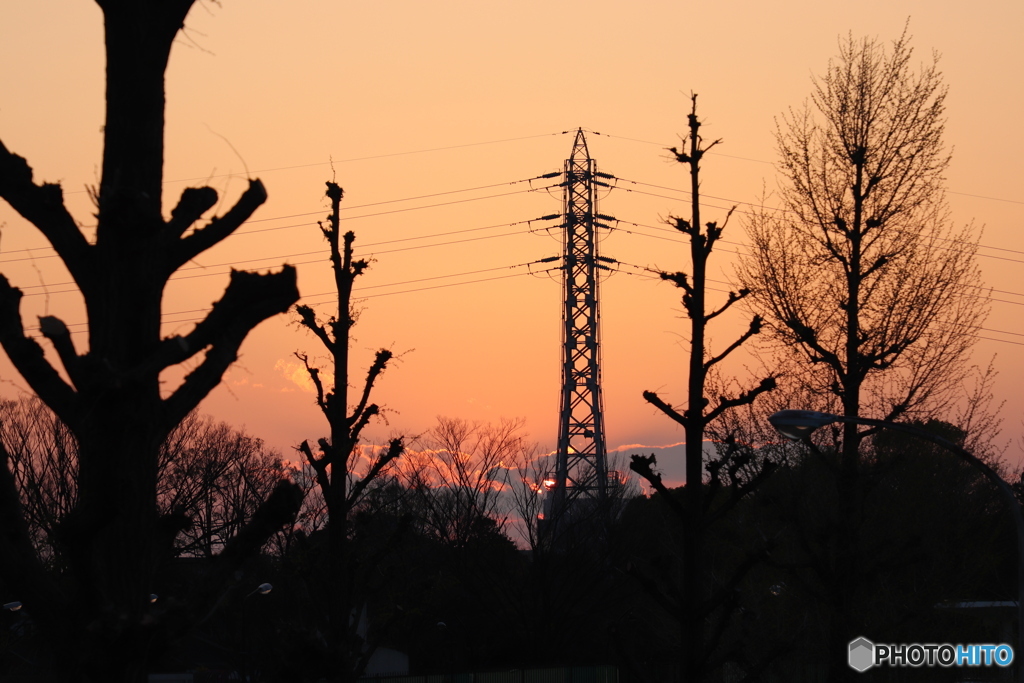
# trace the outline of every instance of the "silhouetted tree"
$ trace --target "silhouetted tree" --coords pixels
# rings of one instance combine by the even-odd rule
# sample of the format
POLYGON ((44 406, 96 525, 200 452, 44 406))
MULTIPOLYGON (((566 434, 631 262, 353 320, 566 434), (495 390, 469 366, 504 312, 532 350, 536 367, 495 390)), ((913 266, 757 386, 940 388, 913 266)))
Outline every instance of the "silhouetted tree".
MULTIPOLYGON (((707 394, 709 375, 719 363, 761 330, 761 316, 754 316, 746 332, 715 356, 707 350, 706 334, 709 322, 749 295, 751 291, 746 288, 728 294, 727 299, 709 312, 707 298, 707 263, 716 243, 720 238, 731 214, 731 209, 721 227, 715 220, 701 226, 700 163, 707 151, 722 142, 718 139, 704 146, 699 130, 701 125, 696 113, 696 95, 691 95, 692 109, 688 116, 689 134, 680 149, 671 148, 678 162, 687 165, 690 176, 691 219, 672 217, 669 222, 689 239, 692 272, 662 272, 661 277, 683 290, 683 305, 690 324, 688 377, 686 407, 680 412, 653 392, 644 392, 645 399, 683 427, 685 435, 686 480, 685 502, 673 508, 686 519, 683 536, 683 587, 677 613, 682 626, 681 637, 683 678, 688 681, 703 681, 714 647, 708 641, 705 627, 712 604, 721 601, 716 597, 708 598, 705 594, 708 588, 704 575, 703 537, 706 532, 706 507, 704 497, 704 441, 706 427, 729 409, 750 404, 760 394, 775 387, 775 377, 765 378, 756 386, 733 397, 720 396, 713 408, 707 394)), ((651 467, 656 463, 653 456, 633 456, 631 468, 642 476, 669 501, 674 502, 651 467)), ((743 487, 754 486, 755 482, 744 482, 743 487)))
POLYGON ((437 424, 420 440, 420 449, 409 454, 401 476, 416 501, 424 531, 443 543, 454 546, 466 546, 482 534, 503 533, 512 509, 510 497, 504 491, 508 488, 512 471, 519 463, 527 461, 532 453, 521 432, 523 420, 503 420, 496 425, 473 423, 457 418, 437 417, 437 424))
MULTIPOLYGON (((298 297, 293 267, 265 275, 233 270, 227 290, 208 315, 187 336, 161 336, 161 301, 168 278, 181 266, 234 232, 267 197, 262 183, 253 179, 234 207, 201 228, 190 228, 217 204, 217 193, 210 187, 186 189, 167 219, 163 213, 164 75, 170 48, 194 0, 97 0, 104 16, 107 68, 104 143, 95 240, 90 243, 64 205, 60 184, 35 184, 28 163, 0 143, 0 196, 47 237, 83 295, 88 321, 88 351, 79 353, 65 323, 51 315, 40 319, 40 329, 60 358, 65 376, 47 361, 38 342, 26 332, 19 310, 22 292, 0 276, 0 343, 27 383, 75 435, 80 448, 76 507, 62 521, 62 552, 68 559, 68 576, 62 582, 44 570, 31 541, 5 454, 0 454, 0 537, 0 576, 21 595, 39 630, 62 656, 55 659, 65 679, 141 680, 147 659, 160 650, 171 616, 155 620, 148 600, 156 567, 170 553, 176 520, 162 520, 156 506, 157 466, 161 444, 175 427, 220 381, 249 331, 269 316, 286 311, 298 297), (168 397, 161 396, 161 371, 199 355, 197 365, 168 397)), ((242 557, 258 549, 298 505, 294 489, 282 484, 253 522, 224 548, 189 606, 211 600, 242 557)), ((190 621, 187 608, 178 612, 181 625, 190 621)))
MULTIPOLYGON (((935 56, 931 63, 915 69, 906 32, 887 49, 875 39, 841 40, 839 56, 816 82, 809 106, 783 117, 776 135, 783 178, 781 211, 763 212, 750 221, 751 254, 743 260, 740 272, 744 285, 753 291, 755 308, 763 312, 772 337, 797 364, 810 365, 810 370, 793 372, 821 402, 817 406, 848 416, 868 415, 889 420, 946 405, 966 375, 968 353, 987 308, 977 298, 980 277, 974 255, 977 243, 969 228, 952 229, 944 200, 943 175, 950 159, 942 143, 945 90, 935 56)), ((840 511, 830 593, 835 621, 832 625, 833 681, 849 676, 843 648, 854 637, 850 597, 861 570, 858 527, 864 495, 857 482, 862 428, 845 423, 839 442, 841 465, 836 503, 840 511)))
POLYGON ((267 449, 263 441, 227 424, 192 412, 169 436, 161 450, 160 470, 158 476, 158 507, 167 515, 185 515, 191 523, 175 538, 175 551, 178 556, 212 558, 241 530, 263 502, 269 498, 278 482, 291 478, 278 453, 267 449))
MULTIPOLYGON (((157 508, 162 515, 185 517, 189 522, 174 539, 175 555, 212 557, 244 526, 281 480, 288 478, 278 455, 266 450, 261 440, 194 412, 185 417, 162 444, 158 463, 157 508)), ((50 565, 59 563, 61 522, 76 506, 79 451, 74 435, 38 397, 24 397, 17 400, 0 402, 0 439, 10 458, 8 463, 21 496, 22 509, 38 554, 50 565)))
MULTIPOLYGON (((955 607, 967 603, 1016 599, 1016 544, 1012 519, 998 491, 984 475, 957 456, 922 439, 892 431, 880 431, 863 444, 858 479, 863 494, 857 580, 849 585, 849 620, 856 625, 857 633, 882 642, 939 642, 976 642, 1007 637, 991 612, 955 607)), ((747 589, 760 595, 760 606, 753 615, 756 628, 771 632, 782 624, 799 639, 800 648, 785 657, 774 670, 783 680, 803 676, 825 679, 834 661, 832 584, 836 549, 842 541, 835 534, 844 510, 837 504, 842 453, 823 441, 819 452, 802 449, 755 494, 748 519, 749 529, 776 539, 770 560, 747 589)), ((935 420, 907 424, 962 445, 965 433, 953 425, 935 420)), ((955 674, 936 670, 900 673, 900 680, 957 680, 955 674)), ((1005 611, 1002 626, 1014 618, 1011 610, 1005 611)))
POLYGON ((353 573, 349 553, 350 515, 370 486, 404 450, 403 440, 395 437, 383 450, 359 449, 362 431, 380 412, 380 407, 369 399, 375 383, 392 359, 392 351, 383 348, 379 350, 353 405, 349 405, 349 350, 351 329, 355 323, 351 302, 353 283, 368 267, 368 261, 353 258, 354 232, 341 233, 339 212, 344 190, 334 182, 327 182, 327 197, 331 200, 332 210, 326 225, 320 222, 320 229, 328 242, 337 295, 337 312, 324 322, 319 321, 312 307, 303 304, 296 307, 301 324, 320 340, 330 359, 333 383, 326 387, 319 368, 311 364, 308 354, 295 354, 303 363, 316 390, 316 400, 328 423, 331 437, 318 439, 318 453, 305 441, 298 447, 313 470, 327 510, 327 564, 330 579, 324 587, 327 598, 330 640, 328 648, 332 680, 353 680, 359 678, 374 650, 356 633, 357 621, 352 615, 358 606, 353 573), (363 471, 358 470, 356 462, 366 453, 370 461, 363 471))

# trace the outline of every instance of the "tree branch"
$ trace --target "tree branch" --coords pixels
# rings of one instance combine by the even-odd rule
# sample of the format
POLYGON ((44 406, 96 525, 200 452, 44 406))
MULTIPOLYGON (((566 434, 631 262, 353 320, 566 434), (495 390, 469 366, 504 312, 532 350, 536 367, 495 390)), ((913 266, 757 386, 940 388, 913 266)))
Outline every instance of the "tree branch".
POLYGON ((314 309, 306 305, 297 305, 296 310, 300 317, 300 324, 312 331, 323 343, 329 353, 334 354, 336 346, 335 341, 332 341, 325 328, 317 323, 314 309))
POLYGON ((314 471, 318 484, 323 491, 327 491, 331 485, 326 473, 326 458, 316 458, 313 453, 308 443, 305 439, 298 448, 306 457, 307 460, 314 471))
POLYGON ((72 425, 77 424, 78 396, 46 359, 42 347, 33 339, 25 335, 20 312, 20 301, 23 295, 20 289, 11 286, 5 276, 0 275, 0 342, 15 367, 41 399, 49 405, 65 424, 72 425))
POLYGON ((215 303, 206 318, 197 324, 189 334, 183 337, 177 336, 164 339, 152 361, 152 365, 160 370, 187 360, 225 335, 244 334, 272 315, 284 312, 298 298, 295 267, 285 264, 280 272, 263 274, 232 269, 229 284, 220 300, 215 303))
POLYGON ((348 437, 348 442, 354 446, 358 443, 359 436, 370 420, 380 412, 379 407, 375 404, 371 404, 362 411, 353 415, 352 419, 356 419, 355 424, 351 425, 348 437))
MULTIPOLYGON (((213 218, 208 225, 171 244, 167 262, 167 272, 172 273, 185 263, 207 249, 213 246, 231 234, 250 217, 255 210, 267 200, 267 193, 262 183, 257 179, 249 180, 249 186, 233 207, 223 216, 213 218)), ((192 214, 209 196, 190 199, 188 208, 192 214)), ((181 221, 185 221, 188 215, 180 202, 177 209, 181 209, 181 221)), ((173 217, 168 226, 174 225, 176 230, 180 223, 173 217)), ((181 202, 185 202, 184 194, 181 202)))
POLYGON ((22 216, 38 228, 49 241, 69 270, 76 283, 81 286, 88 281, 91 247, 64 205, 61 185, 46 183, 37 186, 33 181, 33 172, 24 158, 12 153, 0 141, 0 195, 22 216))
POLYGON ((750 404, 762 393, 775 389, 777 384, 775 377, 769 377, 762 380, 758 386, 741 394, 740 396, 734 399, 730 399, 723 397, 719 398, 719 403, 705 418, 705 423, 710 423, 724 412, 732 408, 750 404))
POLYGON ((69 377, 78 389, 82 389, 84 384, 88 384, 88 379, 84 375, 81 359, 77 354, 68 329, 64 322, 55 316, 41 316, 39 319, 40 331, 53 345, 69 377))
POLYGON ((751 322, 747 331, 739 338, 719 355, 708 360, 703 365, 705 372, 713 366, 725 358, 744 343, 751 337, 761 331, 762 321, 760 315, 755 315, 751 322))
MULTIPOLYGON (((393 355, 391 351, 387 349, 381 349, 376 352, 375 360, 368 372, 361 397, 358 405, 349 419, 351 424, 352 422, 360 419, 366 407, 371 392, 377 378, 386 368, 393 355)), ((358 434, 353 430, 353 439, 358 438, 358 434)))
POLYGON ((330 416, 325 398, 324 388, 319 376, 319 369, 310 366, 308 362, 308 355, 296 352, 295 356, 302 361, 315 387, 317 394, 317 404, 329 420, 330 416))
POLYGON ((693 286, 689 282, 688 274, 681 272, 672 273, 664 272, 660 272, 659 275, 662 280, 670 281, 678 287, 682 288, 687 295, 692 295, 694 292, 693 286))
POLYGON ((186 377, 182 384, 164 403, 168 424, 175 424, 182 419, 220 382, 229 365, 237 359, 237 351, 247 334, 262 321, 276 314, 285 312, 299 297, 294 266, 285 265, 280 272, 263 275, 244 271, 231 271, 231 280, 224 295, 204 320, 187 336, 168 339, 162 342, 157 361, 161 368, 183 361, 203 349, 207 349, 203 363, 186 377))
POLYGON ((746 297, 750 294, 750 289, 743 288, 738 292, 729 292, 728 300, 717 310, 705 316, 705 322, 709 321, 713 319, 724 312, 735 303, 746 297))
POLYGON ((784 321, 784 325, 795 335, 796 341, 803 344, 818 355, 818 360, 825 362, 839 373, 843 373, 844 367, 837 354, 830 351, 819 343, 816 332, 810 327, 806 325, 796 317, 791 317, 784 321))
POLYGON ((681 503, 674 497, 669 489, 665 487, 660 476, 652 469, 656 464, 656 456, 652 453, 649 457, 635 454, 631 455, 630 469, 648 481, 657 492, 662 495, 666 502, 676 515, 685 522, 688 518, 687 512, 681 503))
POLYGON ((365 489, 391 461, 401 456, 404 451, 404 444, 402 438, 400 437, 391 440, 388 450, 381 456, 378 459, 367 473, 353 486, 346 499, 346 509, 351 509, 362 494, 365 489))
POLYGON ((166 233, 167 237, 176 240, 207 211, 215 205, 218 199, 217 191, 209 187, 187 188, 183 191, 178 204, 171 212, 171 220, 166 222, 166 233))
POLYGON ((687 419, 681 414, 674 410, 674 408, 660 399, 656 393, 646 390, 643 394, 644 399, 659 409, 671 419, 683 426, 687 426, 687 419))

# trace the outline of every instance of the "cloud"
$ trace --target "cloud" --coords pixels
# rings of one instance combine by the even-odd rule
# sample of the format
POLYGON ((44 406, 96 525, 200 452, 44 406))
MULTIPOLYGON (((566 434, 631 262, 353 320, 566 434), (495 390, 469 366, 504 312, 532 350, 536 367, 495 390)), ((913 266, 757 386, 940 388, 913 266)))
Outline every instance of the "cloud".
MULTIPOLYGON (((665 485, 671 488, 685 485, 685 442, 680 442, 671 444, 656 446, 637 444, 624 445, 609 450, 609 456, 615 456, 617 467, 628 468, 629 461, 628 456, 633 454, 656 455, 656 471, 661 474, 665 485)), ((712 441, 704 441, 704 448, 705 460, 716 452, 712 441)))
MULTIPOLYGON (((317 391, 304 365, 297 361, 285 359, 279 359, 275 364, 274 369, 282 374, 284 378, 304 391, 312 394, 317 391)), ((326 390, 333 386, 333 374, 327 371, 321 370, 320 375, 321 380, 326 390)))

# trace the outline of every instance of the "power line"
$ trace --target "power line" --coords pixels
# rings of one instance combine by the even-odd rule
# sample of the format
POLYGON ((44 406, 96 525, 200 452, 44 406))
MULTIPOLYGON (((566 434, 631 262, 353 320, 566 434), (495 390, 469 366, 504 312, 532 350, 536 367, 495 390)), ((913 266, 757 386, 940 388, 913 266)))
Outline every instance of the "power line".
MULTIPOLYGON (((549 174, 536 177, 455 190, 432 193, 428 194, 356 205, 339 207, 343 211, 349 211, 369 207, 448 195, 518 184, 553 177, 549 174)), ((280 219, 322 214, 323 210, 278 217, 248 220, 246 223, 262 222, 280 219)), ((503 195, 491 195, 495 196, 505 196, 503 195)))
MULTIPOLYGON (((488 185, 383 201, 351 206, 341 207, 346 211, 369 207, 415 200, 516 184, 553 177, 552 173, 535 177, 488 185)), ((544 186, 505 193, 501 193, 451 202, 444 202, 396 210, 342 218, 342 220, 351 220, 399 212, 423 209, 526 193, 550 189, 558 186, 544 186)), ((245 224, 264 222, 324 214, 322 210, 279 216, 247 220, 245 224)), ((312 223, 301 223, 291 225, 232 233, 230 237, 298 227, 309 227, 312 223)), ((41 256, 32 256, 14 259, 0 259, 0 264, 56 257, 54 253, 41 256)), ((10 254, 43 250, 54 251, 50 245, 40 245, 42 246, 6 251, 10 254)))
MULTIPOLYGON (((374 255, 384 254, 477 241, 524 234, 528 234, 530 230, 521 230, 507 233, 463 239, 431 244, 400 248, 374 252, 374 255)), ((172 277, 167 281, 172 282, 188 279, 221 276, 227 275, 229 271, 217 271, 208 273, 172 277)), ((276 256, 213 265, 204 267, 209 268, 224 266, 233 266, 238 264, 269 260, 274 260, 287 257, 276 256)), ((76 288, 62 290, 25 293, 25 297, 78 292, 76 288)), ((23 287, 22 290, 33 289, 71 285, 75 283, 69 281, 47 285, 31 285, 23 287)), ((293 266, 308 265, 323 262, 323 258, 296 262, 288 264, 293 266)), ((324 251, 306 252, 295 255, 326 254, 325 250, 324 251)), ((356 258, 361 258, 368 255, 360 254, 356 258)), ((192 267, 187 270, 192 270, 200 267, 192 267)))
MULTIPOLYGON (((313 163, 263 169, 252 171, 254 174, 313 167, 344 163, 427 153, 431 152, 495 144, 554 136, 566 134, 571 131, 557 132, 479 142, 469 143, 383 154, 313 163)), ((164 185, 174 183, 200 181, 207 181, 211 179, 238 176, 234 173, 227 173, 198 177, 163 181, 164 185)), ((77 190, 63 193, 67 194, 75 194, 85 192, 87 190, 77 190)))
MULTIPOLYGON (((529 275, 536 275, 558 270, 562 267, 553 267, 545 269, 479 279, 462 282, 442 284, 399 291, 365 295, 358 298, 364 299, 436 289, 485 282, 529 275)), ((500 270, 505 270, 534 264, 539 262, 535 261, 526 263, 432 277, 395 283, 375 285, 354 290, 356 292, 366 289, 397 286, 419 282, 463 276, 500 270)), ((199 312, 208 313, 212 307, 162 313, 161 318, 163 324, 178 324, 190 322, 199 322, 205 318, 200 317, 178 320, 166 320, 165 317, 199 312)), ((309 298, 330 295, 337 296, 336 292, 323 292, 309 295, 309 298)), ((66 323, 69 328, 86 326, 88 322, 66 323)), ((39 327, 33 327, 30 331, 38 331, 39 327)), ((302 297, 303 301, 308 297, 302 297)))
MULTIPOLYGON (((945 190, 946 193, 983 199, 1024 205, 1024 201, 975 194, 950 190, 945 190)), ((674 145, 669 145, 662 143, 628 137, 594 132, 598 135, 652 145, 658 146, 668 151, 674 145)), ((712 151, 707 153, 709 155, 748 161, 761 164, 765 164, 774 166, 774 162, 764 160, 725 154, 719 151, 712 151)))
MULTIPOLYGON (((682 244, 688 244, 687 240, 682 238, 674 239, 657 235, 649 235, 643 232, 627 230, 616 228, 616 229, 629 234, 642 236, 655 239, 660 239, 682 244)), ((619 223, 679 234, 675 229, 637 223, 616 219, 619 223)), ((1014 296, 1024 297, 1024 293, 990 288, 980 285, 968 285, 977 289, 1014 296)), ((970 295, 976 298, 980 298, 999 303, 1005 303, 1024 306, 1024 302, 1019 302, 996 299, 990 296, 970 295)), ((746 244, 720 239, 719 242, 749 248, 746 244)), ((722 249, 721 252, 743 256, 748 255, 742 252, 722 249)), ((1014 259, 1001 259, 1015 261, 1014 259)))
MULTIPOLYGON (((721 201, 734 202, 734 207, 726 207, 702 204, 703 207, 725 210, 730 210, 742 205, 757 206, 753 203, 708 195, 701 196, 721 201)), ((678 188, 673 188, 626 179, 616 177, 616 180, 685 194, 692 195, 690 191, 678 188)), ((676 198, 629 188, 616 187, 628 192, 672 200, 676 200, 676 198)), ((1017 250, 980 244, 976 245, 980 248, 1024 255, 1024 250, 1017 250)), ((978 254, 978 256, 1000 260, 1007 260, 1015 262, 1024 262, 1019 260, 985 254, 978 254)), ((957 244, 971 244, 964 241, 939 237, 940 240, 957 244)), ((795 213, 791 210, 772 206, 769 210, 786 213, 795 213)), ((748 211, 737 210, 737 213, 748 215, 755 215, 748 211)))

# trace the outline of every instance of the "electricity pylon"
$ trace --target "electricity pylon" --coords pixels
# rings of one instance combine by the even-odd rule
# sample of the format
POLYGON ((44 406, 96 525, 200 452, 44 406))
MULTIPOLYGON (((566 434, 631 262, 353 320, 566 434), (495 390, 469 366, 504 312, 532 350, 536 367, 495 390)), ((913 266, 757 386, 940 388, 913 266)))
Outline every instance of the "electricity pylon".
POLYGON ((598 298, 599 270, 610 270, 600 262, 615 263, 614 259, 598 256, 597 228, 608 228, 597 219, 615 220, 598 213, 595 186, 609 186, 598 179, 613 177, 597 171, 595 161, 590 158, 583 130, 578 129, 572 152, 564 167, 563 264, 562 364, 560 410, 555 472, 548 474, 549 495, 545 509, 546 527, 559 526, 561 519, 579 509, 583 500, 604 501, 609 487, 618 483, 617 477, 612 481, 607 470, 600 368, 600 320, 598 298))

